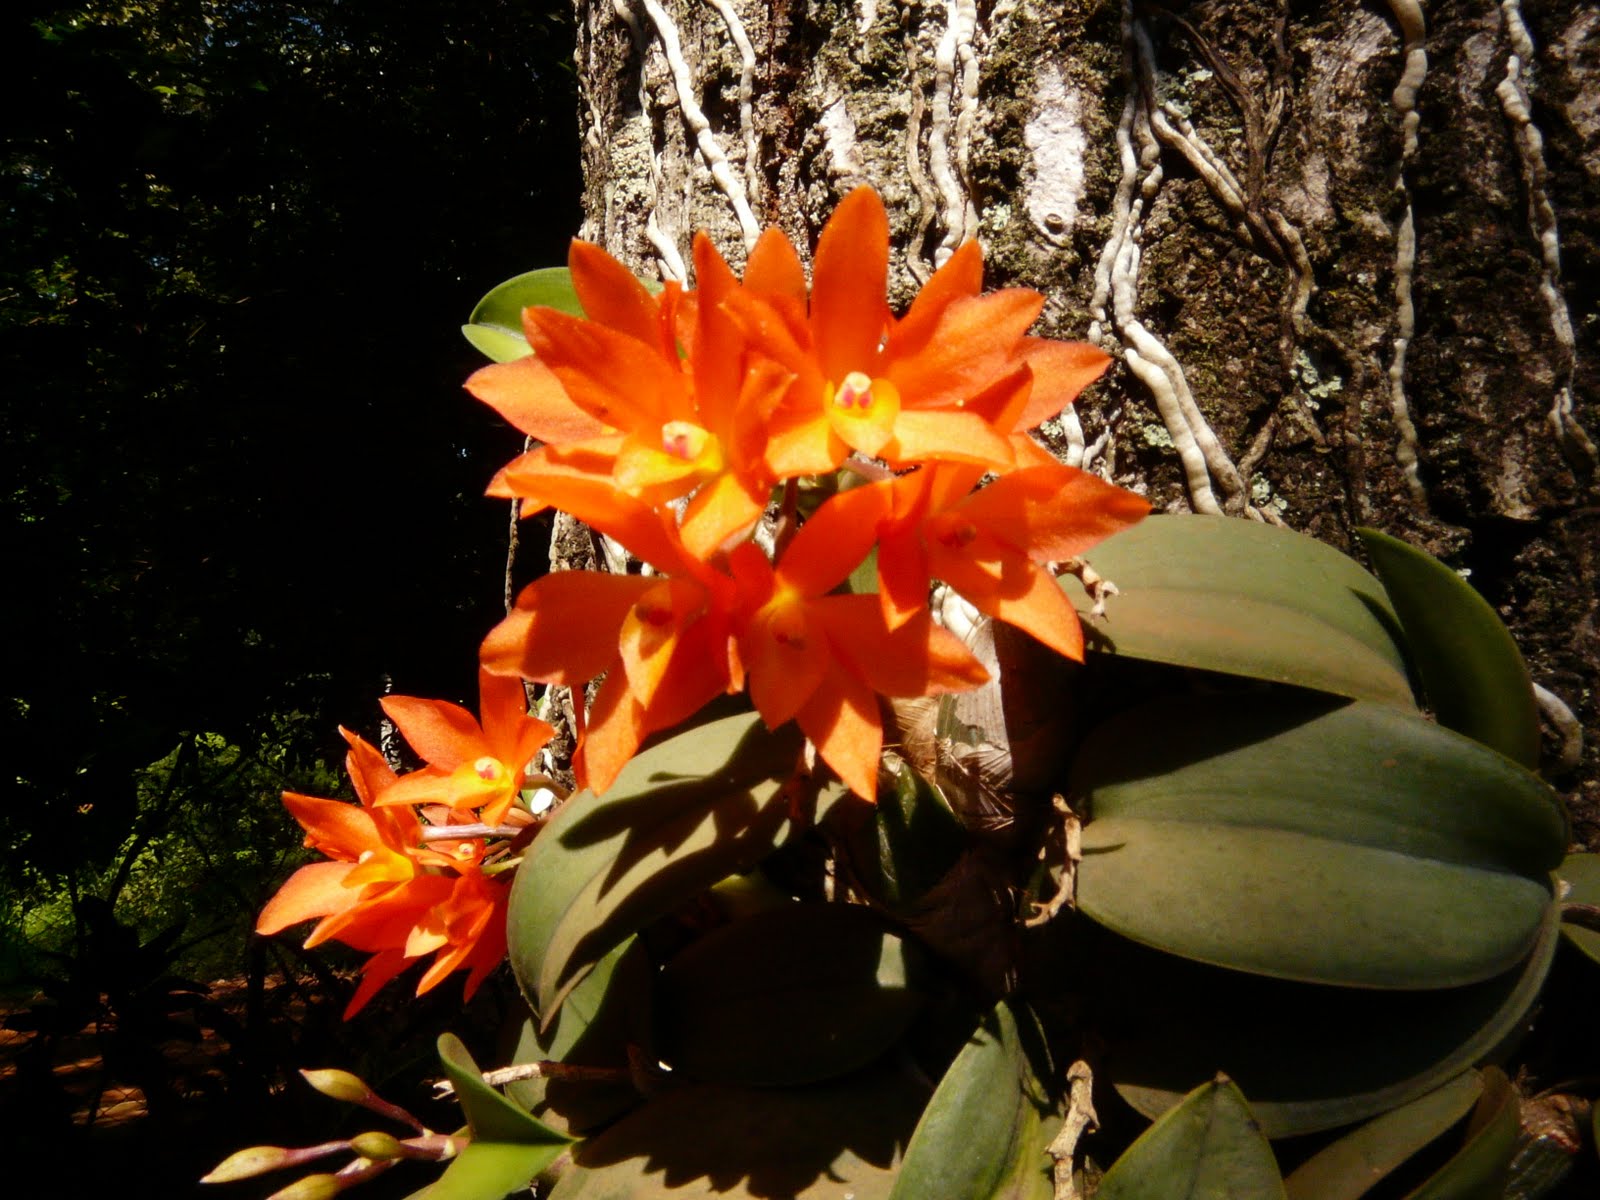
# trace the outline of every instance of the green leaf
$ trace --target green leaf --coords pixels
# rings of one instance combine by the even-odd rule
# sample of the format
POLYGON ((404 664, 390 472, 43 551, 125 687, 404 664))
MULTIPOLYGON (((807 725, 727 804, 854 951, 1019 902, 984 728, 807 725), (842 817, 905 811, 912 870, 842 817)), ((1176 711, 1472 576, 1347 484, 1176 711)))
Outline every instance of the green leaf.
POLYGON ((1546 786, 1536 776, 1471 740, 1391 706, 1298 695, 1241 697, 1224 706, 1190 696, 1163 700, 1117 716, 1092 733, 1073 768, 1071 790, 1091 802, 1076 885, 1078 905, 1087 915, 1129 938, 1200 961, 1288 979, 1382 988, 1437 988, 1467 984, 1503 973, 1529 952, 1550 902, 1549 872, 1561 859, 1565 825, 1546 786))
POLYGON ((814 1200, 887 1200, 900 1150, 909 1136, 928 1092, 911 1073, 886 1060, 866 1071, 827 1083, 778 1090, 697 1083, 665 1092, 574 1151, 574 1168, 563 1174, 550 1200, 814 1200))
POLYGON ((1297 1167, 1284 1181, 1288 1200, 1356 1200, 1381 1180, 1461 1119, 1483 1093, 1484 1086, 1477 1072, 1467 1071, 1453 1077, 1440 1087, 1369 1122, 1326 1147, 1297 1167))
MULTIPOLYGON (((797 803, 786 787, 798 759, 802 738, 792 724, 770 733, 753 713, 712 720, 654 744, 637 754, 603 797, 582 791, 566 802, 532 844, 519 867, 509 901, 507 950, 519 983, 544 1024, 549 1025, 564 997, 593 964, 629 935, 730 874, 748 870, 797 831, 790 814, 797 803)), ((836 790, 818 798, 818 812, 839 795, 836 790)))
POLYGON ((1471 1119, 1466 1143, 1459 1152, 1425 1183, 1409 1195, 1407 1200, 1498 1200, 1502 1197, 1520 1131, 1520 1103, 1515 1089, 1497 1067, 1485 1071, 1485 1088, 1471 1119))
POLYGON ((567 267, 540 269, 521 274, 496 286, 477 303, 462 331, 475 348, 497 363, 509 361, 532 354, 523 332, 521 313, 528 306, 550 307, 580 318, 584 313, 567 267))
POLYGON ((1415 708, 1395 616, 1381 584, 1352 559, 1308 536, 1250 521, 1211 516, 1151 517, 1101 543, 1087 556, 1097 572, 1115 583, 1120 593, 1108 599, 1105 618, 1090 617, 1090 600, 1076 578, 1065 575, 1061 582, 1084 618, 1087 647, 1093 651, 1297 685, 1340 695, 1415 708))
POLYGON ((1096 1192, 1096 1200, 1171 1200, 1174 1196, 1194 1200, 1283 1200, 1285 1192, 1272 1152, 1239 1088, 1222 1076, 1194 1090, 1181 1103, 1157 1120, 1109 1169, 1096 1192))
MULTIPOLYGON (((1570 885, 1570 891, 1562 898, 1565 902, 1600 906, 1600 854, 1576 853, 1567 857, 1556 871, 1557 878, 1570 885)), ((1600 931, 1572 923, 1563 923, 1562 934, 1574 947, 1594 961, 1600 964, 1600 931)))
POLYGON ((476 1063, 459 1038, 449 1032, 439 1036, 437 1045, 441 1063, 467 1119, 474 1143, 505 1143, 554 1147, 556 1153, 572 1139, 545 1125, 484 1082, 476 1063))
POLYGON ((1049 1200, 1053 1193, 1045 1123, 1054 1106, 1035 1069, 1034 1058, 1045 1058, 1032 1014, 1025 1010, 1021 1023, 1007 1002, 1001 1002, 982 1022, 948 1068, 912 1136, 890 1200, 912 1200, 940 1196, 977 1200, 1049 1200), (1031 1033, 1033 1046, 1025 1044, 1024 1029, 1031 1033))
MULTIPOLYGON (((542 1032, 534 1019, 524 1020, 512 1062, 555 1061, 566 1064, 628 1069, 630 1045, 649 1053, 652 1042, 649 1011, 654 971, 642 944, 632 937, 604 956, 567 997, 550 1026, 542 1032)), ((631 1082, 568 1081, 541 1077, 512 1083, 505 1089, 515 1102, 567 1134, 586 1131, 611 1120, 639 1103, 641 1097, 631 1082)))
POLYGON ((1372 559, 1400 621, 1425 694, 1441 724, 1489 746, 1530 768, 1538 768, 1540 747, 1538 710, 1527 668, 1511 636, 1491 606, 1459 575, 1432 556, 1371 528, 1357 532, 1372 559))
POLYGON ((940 792, 919 773, 906 765, 897 774, 893 791, 880 792, 874 816, 877 854, 873 860, 878 875, 874 892, 897 913, 915 904, 947 874, 967 847, 967 839, 960 822, 940 792))
POLYGON ((674 1072, 700 1081, 769 1086, 811 1083, 847 1074, 880 1056, 900 1038, 922 1005, 921 997, 907 986, 903 943, 871 912, 860 906, 791 903, 714 930, 669 960, 659 977, 657 1008, 661 1053, 674 1072))
POLYGON ((1394 992, 1300 984, 1208 967, 1109 938, 1096 957, 1114 985, 1104 1002, 1110 1044, 1104 1075, 1133 1107, 1151 1118, 1169 1110, 1191 1088, 1221 1070, 1253 1096, 1252 1108, 1267 1135, 1276 1138, 1334 1128, 1373 1117, 1421 1096, 1491 1055, 1524 1025, 1546 977, 1558 942, 1558 910, 1551 904, 1534 953, 1514 970, 1486 983, 1436 991, 1394 992))
POLYGON ((563 1148, 531 1144, 491 1142, 473 1142, 448 1164, 442 1175, 427 1187, 411 1194, 408 1200, 500 1200, 513 1194, 526 1195, 529 1183, 557 1157, 563 1148))

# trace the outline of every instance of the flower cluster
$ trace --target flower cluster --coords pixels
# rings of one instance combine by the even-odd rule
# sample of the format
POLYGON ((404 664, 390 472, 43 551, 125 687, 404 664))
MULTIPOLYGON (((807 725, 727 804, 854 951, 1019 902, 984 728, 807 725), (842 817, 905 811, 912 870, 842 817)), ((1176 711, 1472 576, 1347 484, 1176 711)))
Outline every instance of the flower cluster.
POLYGON ((882 744, 878 696, 931 696, 983 683, 985 670, 928 612, 930 581, 942 580, 983 612, 1021 628, 1063 655, 1082 658, 1082 629, 1050 569, 1146 514, 1143 499, 1056 461, 1025 432, 1061 411, 1110 361, 1094 347, 1027 336, 1043 297, 1022 288, 981 295, 982 255, 975 243, 962 246, 932 277, 900 319, 886 303, 889 222, 877 194, 862 187, 843 201, 819 238, 810 289, 795 248, 775 229, 760 237, 739 280, 703 234, 694 241, 695 291, 670 283, 656 296, 598 247, 574 243, 570 276, 588 320, 538 306, 523 312, 531 356, 478 371, 468 389, 541 444, 498 473, 490 494, 522 498, 525 513, 558 507, 619 543, 650 568, 644 575, 559 571, 530 585, 482 647, 484 670, 575 689, 604 674, 581 732, 573 766, 584 785, 603 792, 649 734, 682 721, 719 694, 745 691, 769 727, 795 720, 823 759, 856 794, 873 799, 882 744), (776 491, 793 499, 798 481, 813 477, 829 496, 791 538, 782 521, 771 557, 752 536, 776 491), (876 594, 839 590, 876 553, 876 594))
POLYGON ((460 706, 441 701, 395 696, 382 701, 386 712, 426 767, 398 776, 375 747, 347 730, 347 767, 359 805, 285 792, 284 803, 306 831, 306 844, 331 860, 300 867, 260 913, 256 932, 269 935, 306 920, 321 918, 305 943, 308 948, 333 938, 372 954, 344 1015, 351 1016, 386 982, 423 956, 435 955, 416 987, 420 996, 456 969, 468 969, 467 997, 504 957, 506 902, 510 875, 501 871, 519 827, 506 821, 527 815, 512 805, 527 781, 527 765, 554 730, 528 713, 521 681, 480 674, 480 721, 460 706))

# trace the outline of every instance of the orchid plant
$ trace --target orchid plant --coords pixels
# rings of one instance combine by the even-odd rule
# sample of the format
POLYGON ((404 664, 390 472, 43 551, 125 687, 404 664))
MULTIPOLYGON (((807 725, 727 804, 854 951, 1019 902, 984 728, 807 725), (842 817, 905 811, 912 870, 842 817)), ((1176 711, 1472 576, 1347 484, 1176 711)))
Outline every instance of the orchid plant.
POLYGON ((531 440, 488 486, 528 515, 559 509, 627 551, 628 570, 553 570, 527 587, 481 645, 479 716, 444 701, 389 696, 384 709, 424 766, 404 775, 347 732, 357 805, 291 794, 284 800, 325 860, 300 868, 260 915, 262 935, 316 919, 307 946, 335 938, 371 955, 346 1013, 421 959, 418 993, 463 970, 467 996, 508 957, 530 1008, 513 1064, 487 1074, 448 1036, 439 1051, 468 1127, 443 1137, 341 1073, 324 1090, 413 1126, 305 1150, 244 1150, 207 1177, 218 1182, 348 1152, 347 1166, 292 1183, 279 1197, 330 1197, 410 1157, 451 1163, 420 1195, 487 1200, 534 1185, 557 1200, 660 1196, 1071 1197, 1098 1186, 1101 1197, 1169 1196, 1214 1176, 1227 1196, 1315 1196, 1383 1117, 1397 1164, 1475 1109, 1453 1185, 1504 1166, 1485 1134, 1516 1120, 1515 1094, 1486 1061, 1532 1006, 1568 912, 1594 903, 1600 880, 1586 855, 1567 858, 1561 805, 1537 776, 1538 724, 1526 668, 1491 610, 1446 567, 1375 530, 1360 535, 1377 573, 1288 530, 1221 518, 1152 517, 1144 497, 1059 461, 1031 435, 1111 365, 1096 347, 1029 336, 1044 299, 1026 288, 984 293, 979 246, 956 249, 899 317, 887 305, 890 221, 875 192, 848 194, 819 235, 810 272, 781 232, 763 234, 736 275, 705 235, 694 241, 695 288, 647 286, 597 246, 574 242, 567 270, 518 276, 484 298, 467 335, 493 359, 466 386, 531 440), (1107 1088, 1155 1125, 1138 1140, 1086 1142, 1107 1088), (567 688, 575 745, 569 764, 536 765, 554 730, 528 708, 567 688), (1324 1142, 1280 1163, 1266 1139, 1316 1133, 1324 1142))

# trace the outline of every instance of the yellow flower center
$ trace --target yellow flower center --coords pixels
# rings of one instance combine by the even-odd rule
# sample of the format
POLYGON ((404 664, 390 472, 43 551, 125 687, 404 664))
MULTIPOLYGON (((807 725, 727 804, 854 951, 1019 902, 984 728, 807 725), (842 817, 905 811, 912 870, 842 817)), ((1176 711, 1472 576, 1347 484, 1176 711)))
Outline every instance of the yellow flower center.
POLYGON ((711 434, 702 427, 686 421, 670 421, 663 425, 661 433, 662 449, 665 453, 685 462, 694 463, 704 454, 709 443, 713 440, 711 434))
POLYGON ((860 371, 851 371, 837 385, 830 383, 825 386, 824 399, 828 422, 834 434, 853 449, 870 456, 876 456, 893 440, 895 424, 901 407, 898 389, 886 379, 875 379, 860 371))
POLYGON ((488 756, 484 756, 475 761, 473 765, 473 771, 480 779, 486 782, 496 782, 502 778, 505 772, 505 766, 498 759, 488 756))

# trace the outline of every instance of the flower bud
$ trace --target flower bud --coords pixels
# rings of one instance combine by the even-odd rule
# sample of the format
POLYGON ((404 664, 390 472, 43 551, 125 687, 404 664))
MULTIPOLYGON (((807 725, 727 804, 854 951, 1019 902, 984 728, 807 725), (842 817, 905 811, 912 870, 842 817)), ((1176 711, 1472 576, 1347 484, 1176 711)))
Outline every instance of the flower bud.
POLYGON ((305 1177, 271 1195, 267 1200, 331 1200, 343 1190, 343 1181, 335 1174, 313 1174, 305 1177))
POLYGON ((293 1153, 288 1149, 272 1146, 257 1146, 240 1150, 229 1156, 199 1181, 203 1183, 226 1183, 253 1177, 277 1169, 293 1161, 293 1153))
POLYGON ((373 1094, 367 1084, 357 1076, 347 1071, 336 1069, 319 1069, 315 1070, 301 1070, 302 1076, 311 1087, 328 1097, 346 1102, 359 1104, 364 1102, 373 1094))
POLYGON ((350 1147, 357 1154, 370 1160, 385 1160, 405 1156, 406 1147, 396 1138, 386 1132, 378 1131, 371 1131, 358 1135, 350 1140, 350 1147))

